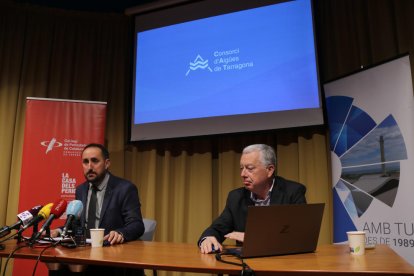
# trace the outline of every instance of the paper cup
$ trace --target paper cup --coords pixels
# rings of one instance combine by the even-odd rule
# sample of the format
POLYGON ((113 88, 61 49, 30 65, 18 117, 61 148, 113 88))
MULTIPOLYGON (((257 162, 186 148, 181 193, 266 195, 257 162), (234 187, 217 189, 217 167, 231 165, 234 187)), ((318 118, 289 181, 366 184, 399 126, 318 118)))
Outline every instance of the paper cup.
POLYGON ((365 232, 363 231, 349 231, 348 233, 347 231, 348 241, 351 255, 364 255, 365 253, 365 232))
POLYGON ((91 242, 91 246, 94 247, 102 247, 103 245, 104 229, 90 229, 91 242))

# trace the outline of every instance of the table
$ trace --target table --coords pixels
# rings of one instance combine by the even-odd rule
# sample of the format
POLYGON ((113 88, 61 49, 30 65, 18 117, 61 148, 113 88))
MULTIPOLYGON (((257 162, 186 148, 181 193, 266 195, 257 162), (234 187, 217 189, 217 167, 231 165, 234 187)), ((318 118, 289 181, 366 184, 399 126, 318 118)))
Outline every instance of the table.
POLYGON ((349 255, 349 247, 346 245, 323 245, 318 247, 315 253, 302 254, 249 259, 247 263, 257 274, 266 275, 332 275, 339 276, 346 275, 350 276, 377 275, 413 275, 414 271, 414 267, 407 262, 390 248, 388 245, 377 245, 375 249, 365 250, 366 254, 362 256, 349 255))
MULTIPOLYGON (((41 258, 44 263, 75 266, 96 265, 117 266, 160 270, 175 271, 226 274, 240 274, 241 267, 216 261, 214 254, 201 254, 195 244, 164 242, 155 242, 136 241, 115 246, 99 248, 81 247, 70 249, 59 247, 49 249, 44 252, 41 258)), ((407 262, 386 245, 377 245, 375 249, 366 250, 366 254, 362 256, 354 256, 349 254, 348 245, 320 245, 316 252, 312 253, 245 259, 246 263, 255 271, 256 275, 315 275, 358 276, 367 275, 371 276, 378 275, 414 275, 414 267, 407 262)), ((16 252, 14 258, 37 258, 40 249, 23 248, 16 252)), ((8 241, 6 245, 6 249, 0 252, 0 257, 6 257, 16 245, 8 241)), ((238 261, 233 257, 222 257, 227 260, 238 261)))
MULTIPOLYGON (((69 265, 72 271, 82 271, 82 266, 89 265, 100 265, 150 269, 174 271, 226 274, 240 274, 241 267, 220 262, 218 262, 213 254, 201 254, 195 244, 182 243, 160 242, 135 241, 114 246, 98 248, 92 248, 89 246, 72 249, 68 249, 63 247, 50 248, 44 251, 40 260, 45 263, 54 270, 58 269, 62 264, 69 265)), ((16 251, 13 257, 17 258, 36 259, 43 248, 32 248, 26 247, 16 251)), ((6 241, 6 250, 0 251, 0 257, 7 257, 16 246, 16 241, 6 241)))

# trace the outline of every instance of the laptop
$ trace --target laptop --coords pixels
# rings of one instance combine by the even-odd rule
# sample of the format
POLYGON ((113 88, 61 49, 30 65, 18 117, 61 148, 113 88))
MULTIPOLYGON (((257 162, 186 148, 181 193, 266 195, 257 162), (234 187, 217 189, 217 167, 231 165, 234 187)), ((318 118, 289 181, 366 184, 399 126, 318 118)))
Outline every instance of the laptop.
POLYGON ((246 258, 268 256, 303 253, 314 252, 317 246, 323 214, 325 203, 318 203, 315 204, 281 205, 259 206, 249 206, 248 209, 244 240, 242 247, 225 250, 226 254, 231 254, 242 258, 246 258))

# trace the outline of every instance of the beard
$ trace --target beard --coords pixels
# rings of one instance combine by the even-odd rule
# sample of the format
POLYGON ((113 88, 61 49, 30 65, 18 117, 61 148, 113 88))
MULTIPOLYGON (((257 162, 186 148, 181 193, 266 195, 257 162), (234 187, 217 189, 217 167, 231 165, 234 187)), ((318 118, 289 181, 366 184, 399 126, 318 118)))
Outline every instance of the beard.
POLYGON ((101 183, 105 177, 107 171, 106 169, 103 173, 99 174, 96 173, 91 170, 85 174, 85 179, 89 182, 95 185, 97 185, 101 183), (94 174, 94 176, 91 175, 94 174))

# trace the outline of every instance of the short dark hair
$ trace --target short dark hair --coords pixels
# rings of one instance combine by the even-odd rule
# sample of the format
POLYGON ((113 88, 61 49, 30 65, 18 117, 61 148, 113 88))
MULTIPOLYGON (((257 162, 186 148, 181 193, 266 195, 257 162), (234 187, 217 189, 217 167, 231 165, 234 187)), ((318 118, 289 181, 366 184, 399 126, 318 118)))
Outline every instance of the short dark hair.
POLYGON ((100 149, 105 160, 108 159, 109 159, 109 152, 106 148, 106 147, 101 144, 95 143, 91 143, 87 145, 83 148, 82 155, 84 151, 88 148, 95 147, 100 149))

